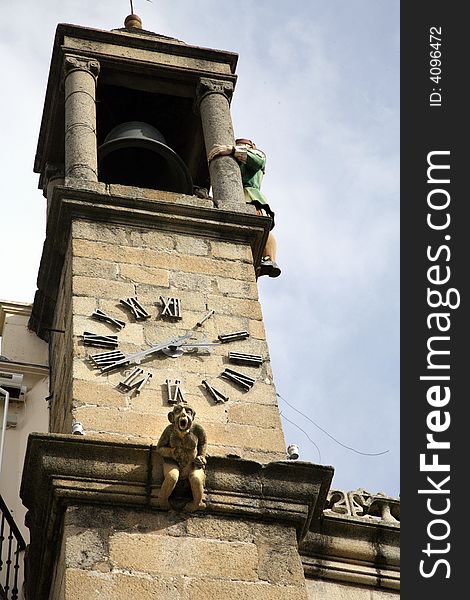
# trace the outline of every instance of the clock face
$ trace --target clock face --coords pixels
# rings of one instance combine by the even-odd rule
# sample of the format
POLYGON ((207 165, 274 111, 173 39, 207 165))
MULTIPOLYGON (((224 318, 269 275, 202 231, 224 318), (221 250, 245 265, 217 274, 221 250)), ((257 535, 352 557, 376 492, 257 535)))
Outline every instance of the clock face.
MULTIPOLYGON (((124 352, 119 349, 119 333, 126 325, 126 321, 98 309, 93 312, 90 319, 106 323, 113 332, 108 335, 97 334, 92 331, 83 331, 82 340, 84 346, 101 350, 96 352, 90 351, 86 361, 103 376, 113 373, 118 373, 123 377, 115 387, 121 392, 134 395, 139 394, 152 378, 152 373, 145 368, 156 360, 176 360, 185 354, 194 355, 201 361, 217 348, 227 347, 223 363, 228 365, 218 375, 240 391, 247 392, 255 385, 256 380, 253 376, 253 367, 258 368, 264 363, 261 355, 239 352, 240 344, 236 344, 237 351, 230 351, 230 343, 246 340, 249 336, 248 331, 221 331, 215 340, 208 340, 204 333, 205 324, 212 318, 216 311, 210 310, 203 314, 190 330, 183 333, 181 329, 175 330, 175 335, 168 337, 168 333, 155 343, 137 352, 124 352)), ((159 313, 154 316, 139 301, 137 297, 121 299, 120 303, 127 314, 129 322, 142 322, 156 317, 167 324, 176 323, 183 318, 182 302, 177 298, 160 296, 159 313)), ((185 402, 182 378, 166 379, 161 382, 168 405, 185 402)), ((202 379, 201 383, 208 397, 215 403, 223 403, 228 401, 228 395, 219 389, 216 382, 212 377, 202 379)))

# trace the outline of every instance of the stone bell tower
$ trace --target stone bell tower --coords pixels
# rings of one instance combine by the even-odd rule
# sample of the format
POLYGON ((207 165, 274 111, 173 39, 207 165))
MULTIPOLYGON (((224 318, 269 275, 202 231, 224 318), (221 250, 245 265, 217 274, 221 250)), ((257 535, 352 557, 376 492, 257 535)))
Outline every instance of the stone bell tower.
POLYGON ((131 598, 260 597, 268 599, 305 599, 306 589, 297 544, 321 514, 333 472, 332 468, 287 460, 255 277, 271 222, 245 203, 239 166, 231 156, 219 156, 207 165, 207 153, 216 144, 235 144, 229 106, 236 82, 237 54, 192 46, 142 29, 134 15, 121 30, 105 31, 60 24, 56 32, 35 166, 47 204, 47 228, 30 328, 50 344, 50 434, 30 436, 21 492, 31 533, 26 584, 29 599, 131 598), (157 444, 174 404, 192 407, 207 436, 206 509, 193 513, 183 512, 177 500, 189 492, 177 487, 171 511, 161 510, 158 499, 163 477, 157 444))

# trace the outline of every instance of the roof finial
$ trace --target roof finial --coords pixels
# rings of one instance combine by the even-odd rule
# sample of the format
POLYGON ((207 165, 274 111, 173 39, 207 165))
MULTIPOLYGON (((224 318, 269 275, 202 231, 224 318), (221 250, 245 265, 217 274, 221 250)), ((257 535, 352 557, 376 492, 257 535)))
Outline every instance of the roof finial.
MULTIPOLYGON (((124 22, 124 25, 126 29, 136 28, 141 29, 142 29, 142 21, 140 17, 134 13, 134 11, 133 0, 130 0, 130 2, 131 14, 127 16, 124 22)), ((148 2, 152 2, 152 0, 147 0, 148 2)))
POLYGON ((142 29, 142 21, 140 17, 134 13, 133 1, 131 0, 130 0, 131 14, 126 17, 124 23, 125 28, 128 29, 136 28, 138 29, 142 29))

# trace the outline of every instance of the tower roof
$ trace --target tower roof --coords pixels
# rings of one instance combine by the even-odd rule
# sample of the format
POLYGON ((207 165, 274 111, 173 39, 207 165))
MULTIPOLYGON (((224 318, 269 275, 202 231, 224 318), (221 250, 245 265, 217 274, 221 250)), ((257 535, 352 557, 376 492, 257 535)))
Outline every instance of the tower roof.
POLYGON ((34 171, 42 174, 39 183, 41 188, 46 163, 61 163, 62 139, 64 127, 63 117, 58 109, 61 103, 61 83, 63 59, 66 53, 76 54, 92 60, 98 60, 101 66, 100 80, 115 85, 124 85, 137 89, 150 91, 149 86, 159 78, 159 90, 167 89, 169 94, 189 98, 194 97, 197 84, 201 77, 222 78, 236 83, 235 71, 239 55, 232 52, 189 45, 179 40, 149 31, 133 27, 129 29, 122 28, 109 31, 62 23, 57 26, 52 55, 45 101, 34 166, 34 171))

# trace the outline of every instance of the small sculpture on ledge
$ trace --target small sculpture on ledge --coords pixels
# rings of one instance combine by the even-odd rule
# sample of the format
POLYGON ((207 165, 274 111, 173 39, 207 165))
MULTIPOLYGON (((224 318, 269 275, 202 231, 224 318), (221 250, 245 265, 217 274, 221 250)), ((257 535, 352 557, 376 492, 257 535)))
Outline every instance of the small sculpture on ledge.
POLYGON ((400 523, 400 503, 399 499, 390 497, 382 492, 373 494, 362 488, 353 491, 347 492, 335 489, 330 489, 328 493, 328 497, 324 511, 363 519, 367 519, 371 521, 386 523, 400 523))
POLYGON ((168 414, 169 424, 163 432, 157 445, 157 452, 163 459, 163 473, 164 477, 159 496, 159 507, 167 511, 170 507, 169 498, 179 481, 186 480, 190 483, 193 500, 185 505, 184 509, 192 512, 203 509, 207 506, 203 500, 204 491, 207 441, 205 432, 201 425, 194 423, 195 411, 187 405, 176 404, 168 414))

